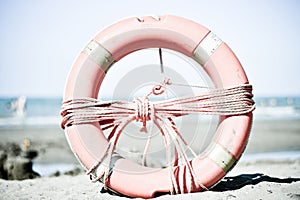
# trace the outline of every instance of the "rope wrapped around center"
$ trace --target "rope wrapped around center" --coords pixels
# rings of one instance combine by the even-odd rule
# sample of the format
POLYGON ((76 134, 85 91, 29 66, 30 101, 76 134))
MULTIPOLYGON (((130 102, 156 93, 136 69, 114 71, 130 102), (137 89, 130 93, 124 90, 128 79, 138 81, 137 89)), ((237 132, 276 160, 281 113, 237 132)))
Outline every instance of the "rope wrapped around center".
MULTIPOLYGON (((190 114, 229 115, 240 115, 252 112, 255 108, 255 104, 252 98, 252 85, 245 84, 228 88, 211 90, 192 97, 189 96, 152 102, 148 99, 149 94, 143 98, 135 98, 133 102, 119 101, 100 101, 96 99, 86 97, 67 100, 63 102, 61 114, 63 118, 61 125, 63 129, 69 126, 89 123, 94 122, 99 122, 102 130, 112 129, 107 139, 109 141, 107 149, 103 157, 99 159, 87 173, 94 174, 96 169, 105 161, 106 165, 103 168, 102 172, 96 174, 93 181, 104 180, 104 187, 106 188, 108 178, 111 171, 110 167, 111 160, 119 137, 121 133, 128 124, 133 121, 137 121, 142 123, 142 127, 141 131, 147 132, 147 121, 151 120, 154 125, 158 127, 163 137, 166 149, 166 156, 172 184, 170 187, 170 193, 184 193, 184 184, 188 185, 188 193, 195 187, 199 187, 207 189, 197 177, 190 163, 184 150, 186 146, 194 156, 197 156, 188 145, 177 129, 175 124, 173 118, 190 114), (185 180, 181 181, 175 177, 175 173, 180 174, 179 169, 185 170, 185 180), (172 154, 171 143, 174 143, 175 160, 172 164, 172 154), (181 164, 185 166, 181 168, 175 167, 181 164)), ((152 130, 150 130, 143 157, 143 162, 145 162, 146 155, 150 142, 152 130)))

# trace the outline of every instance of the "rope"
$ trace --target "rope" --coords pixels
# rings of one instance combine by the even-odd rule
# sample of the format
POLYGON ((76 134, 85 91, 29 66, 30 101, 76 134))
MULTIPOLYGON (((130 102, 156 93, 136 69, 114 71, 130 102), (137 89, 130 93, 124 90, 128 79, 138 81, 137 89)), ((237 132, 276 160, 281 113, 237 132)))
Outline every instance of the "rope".
POLYGON ((178 98, 152 102, 148 98, 150 94, 159 95, 166 91, 165 85, 172 84, 167 80, 162 84, 153 87, 152 91, 143 98, 135 98, 133 102, 117 101, 100 101, 96 99, 86 97, 67 100, 63 102, 61 114, 63 118, 61 126, 64 128, 69 126, 96 122, 100 123, 102 130, 112 128, 108 138, 109 142, 105 153, 86 174, 93 174, 105 159, 106 164, 101 173, 97 174, 93 181, 104 180, 104 187, 107 188, 107 180, 112 170, 110 163, 117 143, 120 135, 126 126, 134 120, 142 123, 141 131, 148 132, 147 127, 147 122, 151 120, 152 124, 143 155, 143 163, 145 163, 147 153, 152 135, 152 129, 154 125, 158 127, 163 137, 166 150, 166 156, 172 184, 170 187, 170 193, 185 193, 185 186, 190 193, 193 187, 199 187, 208 190, 197 177, 186 154, 185 147, 196 157, 196 153, 192 150, 176 128, 173 118, 191 114, 222 115, 242 115, 252 112, 255 108, 255 104, 252 98, 252 85, 246 84, 228 88, 211 90, 192 97, 189 96, 178 98), (173 143, 175 160, 172 164, 172 141, 173 143), (184 176, 177 178, 178 174, 184 176), (177 167, 181 165, 185 167, 177 167))

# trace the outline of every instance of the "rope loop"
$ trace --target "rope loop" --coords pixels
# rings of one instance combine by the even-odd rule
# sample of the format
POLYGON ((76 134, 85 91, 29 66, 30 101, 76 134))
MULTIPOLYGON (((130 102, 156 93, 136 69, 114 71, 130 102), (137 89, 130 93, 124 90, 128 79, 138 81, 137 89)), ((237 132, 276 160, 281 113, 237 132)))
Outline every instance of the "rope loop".
POLYGON ((151 108, 150 104, 153 104, 149 101, 148 97, 144 97, 146 98, 135 98, 133 102, 134 102, 135 106, 135 118, 137 122, 139 121, 143 123, 143 128, 142 126, 141 132, 147 132, 146 126, 146 122, 150 120, 152 118, 150 117, 152 110, 151 112, 151 108))

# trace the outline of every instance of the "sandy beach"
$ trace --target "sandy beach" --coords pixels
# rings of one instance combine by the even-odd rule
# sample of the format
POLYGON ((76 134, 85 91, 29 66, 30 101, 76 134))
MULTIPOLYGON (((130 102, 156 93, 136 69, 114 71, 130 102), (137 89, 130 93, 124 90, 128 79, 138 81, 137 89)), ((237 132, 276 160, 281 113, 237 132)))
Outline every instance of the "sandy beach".
MULTIPOLYGON (((300 199, 300 120, 277 120, 275 121, 255 121, 253 125, 252 131, 247 148, 242 158, 234 168, 222 181, 209 191, 205 192, 172 196, 164 195, 155 199, 271 199, 300 199)), ((61 164, 77 167, 80 167, 77 161, 73 155, 66 141, 63 130, 55 126, 50 126, 46 127, 33 127, 4 128, 0 129, 0 146, 2 149, 9 144, 21 144, 26 140, 30 141, 30 148, 37 150, 38 156, 33 160, 34 164, 41 166, 52 165, 52 173, 35 179, 19 180, 8 180, 0 179, 0 199, 128 199, 125 197, 116 196, 106 193, 101 193, 102 183, 91 183, 88 176, 81 170, 77 173, 70 175, 63 174, 61 164)))
MULTIPOLYGON (((211 191, 190 194, 176 195, 174 196, 166 195, 156 198, 161 200, 168 199, 243 199, 262 199, 266 200, 285 199, 300 199, 300 160, 296 161, 272 162, 268 161, 252 162, 246 162, 240 163, 227 175, 225 179, 221 181, 217 187, 211 191)), ((10 181, 0 180, 0 185, 1 199, 100 199, 127 199, 129 198, 116 196, 106 193, 100 193, 102 184, 98 183, 92 184, 87 176, 81 174, 76 176, 69 176, 65 175, 57 177, 44 177, 36 179, 32 179, 21 181, 10 181)))

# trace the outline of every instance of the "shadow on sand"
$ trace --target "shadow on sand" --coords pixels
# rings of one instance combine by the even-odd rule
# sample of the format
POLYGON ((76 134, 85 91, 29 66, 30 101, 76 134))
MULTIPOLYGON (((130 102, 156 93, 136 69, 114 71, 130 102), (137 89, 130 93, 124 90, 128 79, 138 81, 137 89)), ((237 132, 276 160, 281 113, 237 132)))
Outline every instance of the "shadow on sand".
POLYGON ((300 178, 281 178, 271 177, 267 175, 265 175, 261 173, 256 173, 254 174, 242 174, 237 176, 231 177, 226 177, 215 186, 209 190, 211 191, 222 192, 232 190, 236 190, 242 188, 247 185, 255 185, 262 182, 282 183, 290 183, 300 181, 300 178))
MULTIPOLYGON (((254 185, 258 184, 262 182, 281 183, 289 183, 296 182, 300 181, 300 178, 282 178, 271 177, 267 175, 265 175, 261 173, 256 173, 254 174, 243 174, 236 176, 223 178, 219 183, 212 188, 208 189, 210 190, 208 191, 221 192, 236 190, 243 188, 245 186, 250 185, 254 185)), ((127 197, 130 198, 130 197, 121 194, 110 189, 106 189, 102 188, 101 193, 108 193, 115 196, 127 197)), ((154 196, 156 197, 160 197, 158 196, 166 195, 166 193, 159 193, 154 196)))

